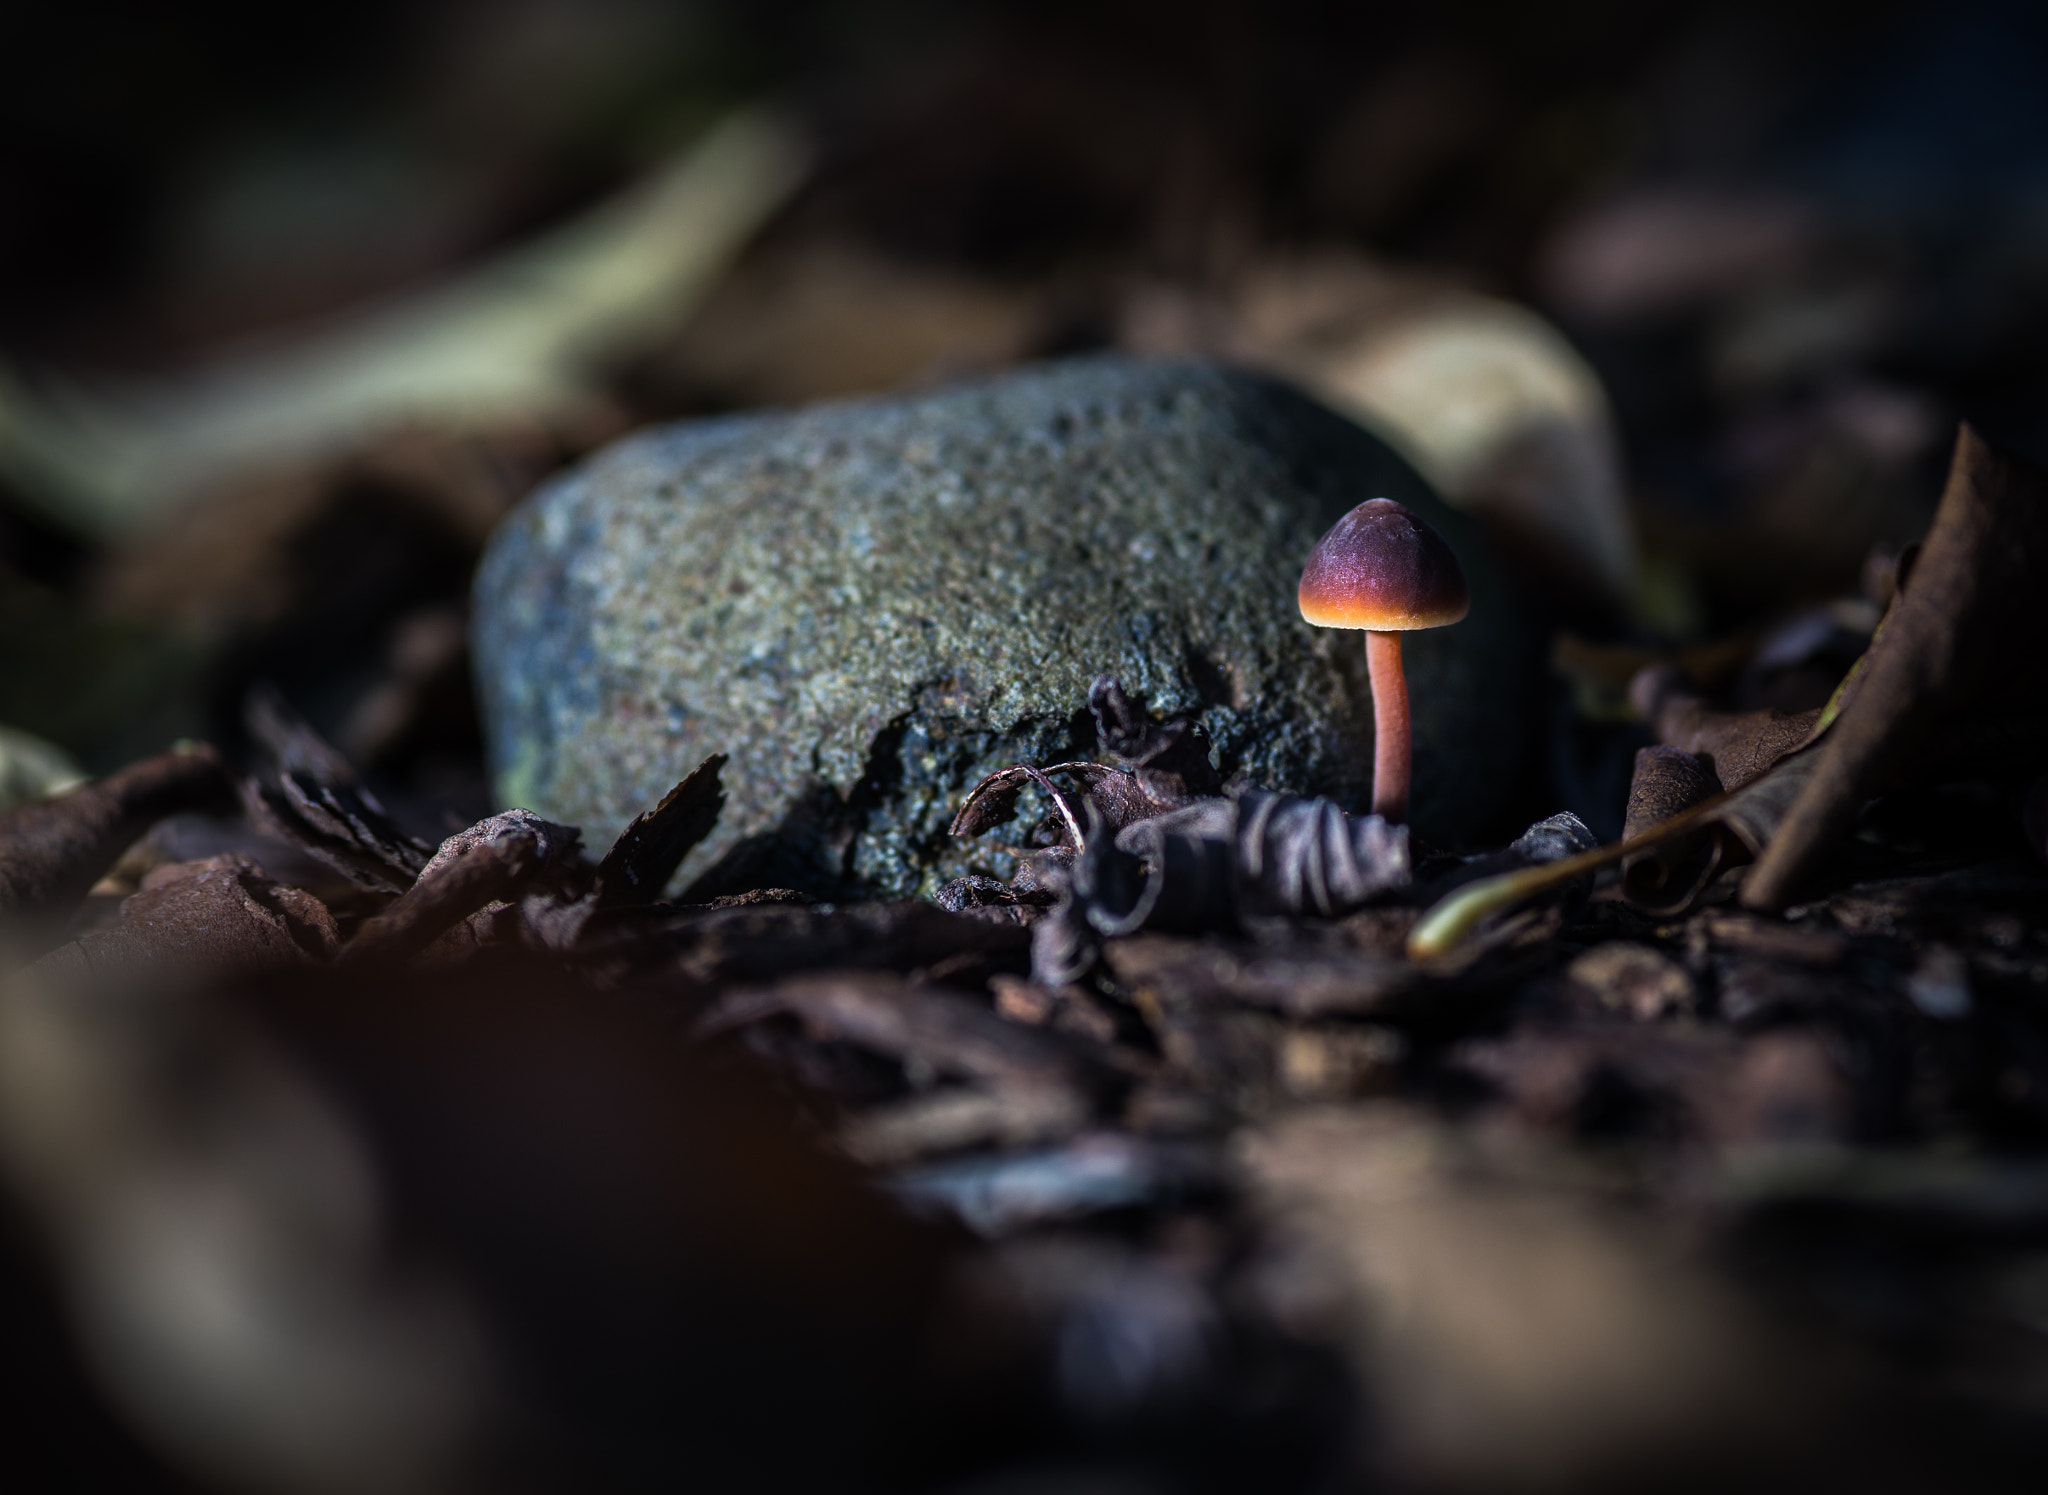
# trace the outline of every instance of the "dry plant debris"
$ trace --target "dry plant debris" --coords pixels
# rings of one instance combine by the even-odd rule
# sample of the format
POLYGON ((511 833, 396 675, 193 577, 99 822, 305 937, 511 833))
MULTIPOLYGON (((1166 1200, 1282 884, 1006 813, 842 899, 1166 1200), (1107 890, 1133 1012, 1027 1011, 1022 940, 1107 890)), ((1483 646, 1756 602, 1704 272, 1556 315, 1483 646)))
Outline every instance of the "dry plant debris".
POLYGON ((2017 457, 1995 451, 1965 425, 1959 435, 1947 487, 1927 541, 1897 581, 1895 596, 1870 645, 1825 708, 1807 718, 1766 711, 1739 716, 1702 711, 1651 671, 1638 681, 1643 706, 1673 749, 1695 758, 1695 778, 1669 752, 1639 754, 1631 807, 1644 820, 1668 802, 1681 811, 1646 825, 1620 843, 1545 870, 1510 873, 1461 892, 1427 917, 1410 946, 1417 955, 1445 952, 1489 914, 1614 862, 1626 863, 1636 884, 1675 910, 1691 905, 1719 871, 1757 861, 1740 894, 1749 907, 1779 911, 1816 878, 1873 795, 1975 777, 2000 780, 2028 773, 2048 740, 2042 617, 2029 558, 2041 553, 2048 516, 2048 476, 2017 457), (1699 798, 1709 782, 1721 783, 1725 793, 1699 798))
POLYGON ((616 1436, 645 1437, 659 1468, 759 1467, 884 1489, 1011 1466, 1117 1431, 1162 1478, 1226 1489, 1198 1452, 1215 1441, 1270 1472, 1328 1460, 1412 1488, 1525 1488, 1639 1479, 1647 1466, 1752 1474, 1816 1458, 1907 1467, 1962 1414, 2034 1428, 2032 1395, 1972 1392, 1995 1374, 2048 1385, 2027 1286, 2048 1228, 2048 1188, 2001 1143, 2048 1133, 2048 869, 1986 828, 2017 820, 2039 694, 2036 608, 2015 567, 1954 578, 2035 518, 2033 476, 1964 436, 1944 511, 1864 660, 1826 714, 1720 713, 1661 674, 1638 692, 1666 743, 1640 753, 1625 842, 1605 849, 1569 814, 1488 855, 1448 855, 1379 818, 1216 780, 1200 733, 1102 678, 1088 697, 1101 759, 1005 769, 967 794, 952 830, 971 841, 1016 823, 1031 792, 1012 878, 963 877, 930 903, 829 906, 771 888, 694 907, 662 901, 674 869, 715 824, 731 762, 707 761, 593 860, 574 830, 513 809, 426 846, 401 829, 344 758, 271 694, 250 701, 251 758, 232 773, 209 748, 166 755, 0 819, 13 971, 0 1006, 8 1053, 63 1052, 65 1068, 12 1074, 0 1132, 6 1174, 107 1338, 115 1400, 208 1476, 239 1469, 280 1488, 443 1487, 526 1445, 536 1415, 551 1468, 616 1473, 616 1436), (671 1389, 727 1380, 715 1404, 739 1408, 797 1361, 821 1441, 764 1457, 742 1432, 698 1420, 687 1456, 588 1378, 602 1365, 671 1389), (322 1303, 301 1334, 207 1366, 189 1323, 102 1261, 117 1236, 133 1251, 191 1253, 230 1274, 239 1309, 268 1325, 322 1303), (341 877, 297 887, 238 850, 148 867, 125 898, 85 891, 154 820, 232 810, 341 877), (172 1213, 125 1225, 117 1201, 154 1188, 173 1201, 226 1191, 281 1237, 291 1275, 267 1278, 172 1213), (1807 903, 1781 918, 1752 890, 1799 805, 1884 788, 1858 839, 1798 843, 1807 903), (333 1361, 359 1380, 295 1435, 259 1444, 233 1429, 333 1361), (192 1117, 195 1105, 233 1105, 232 1128, 282 1127, 283 1175, 254 1166, 192 1117), (1847 1292, 1870 1241, 1914 1241, 1872 1301, 1847 1292), (1943 1307, 1967 1260, 2002 1292, 1965 1317, 1943 1307), (1908 1331, 1940 1352, 1918 1364, 1856 1357, 1908 1331), (400 1224, 390 1239, 336 1223, 343 1198, 400 1224), (552 1314, 635 1315, 647 1330, 553 1328, 552 1314), (1489 916, 1432 947, 1430 926, 1477 898, 1489 916), (1882 1407, 1897 1426, 1850 1454, 1851 1429, 1882 1407), (1240 1399, 1260 1375, 1293 1388, 1262 1408, 1240 1399), (211 1091, 179 1075, 195 1058, 221 1068, 211 1091))

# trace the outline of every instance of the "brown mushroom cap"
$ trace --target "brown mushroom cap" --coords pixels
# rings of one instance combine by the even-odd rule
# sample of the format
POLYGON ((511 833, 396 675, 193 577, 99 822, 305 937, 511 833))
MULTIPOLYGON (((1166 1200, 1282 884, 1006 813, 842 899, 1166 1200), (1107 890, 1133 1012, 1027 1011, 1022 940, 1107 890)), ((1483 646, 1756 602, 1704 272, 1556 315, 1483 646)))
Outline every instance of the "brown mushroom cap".
POLYGON ((1408 508, 1382 497, 1360 505, 1341 518, 1318 542, 1304 569, 1297 597, 1303 618, 1313 625, 1389 632, 1438 627, 1464 619, 1471 601, 1460 566, 1446 543, 1408 508))

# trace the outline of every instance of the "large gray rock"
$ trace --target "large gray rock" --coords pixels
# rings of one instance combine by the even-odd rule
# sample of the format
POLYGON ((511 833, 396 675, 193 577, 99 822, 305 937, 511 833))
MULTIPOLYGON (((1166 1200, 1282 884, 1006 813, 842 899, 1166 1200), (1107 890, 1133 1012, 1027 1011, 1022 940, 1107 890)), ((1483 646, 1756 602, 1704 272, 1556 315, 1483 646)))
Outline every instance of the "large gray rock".
POLYGON ((1198 711, 1222 769, 1279 789, 1329 794, 1359 809, 1369 795, 1373 724, 1360 635, 1306 626, 1294 602, 1301 564, 1322 532, 1353 504, 1381 495, 1409 504, 1439 527, 1465 564, 1475 602, 1465 623, 1407 638, 1416 753, 1413 819, 1422 834, 1458 840, 1493 831, 1523 782, 1531 728, 1529 645, 1496 573, 1465 527, 1377 439, 1282 384, 1213 366, 1097 358, 1037 367, 934 393, 682 424, 625 439, 532 497, 495 536, 476 582, 474 639, 499 797, 582 827, 598 846, 711 751, 730 752, 729 801, 716 834, 682 869, 700 893, 774 883, 837 894, 907 894, 975 864, 1006 870, 987 848, 951 844, 945 830, 961 792, 994 767, 1088 755, 1093 732, 1082 702, 1094 676, 1113 672, 1160 711, 1198 711))

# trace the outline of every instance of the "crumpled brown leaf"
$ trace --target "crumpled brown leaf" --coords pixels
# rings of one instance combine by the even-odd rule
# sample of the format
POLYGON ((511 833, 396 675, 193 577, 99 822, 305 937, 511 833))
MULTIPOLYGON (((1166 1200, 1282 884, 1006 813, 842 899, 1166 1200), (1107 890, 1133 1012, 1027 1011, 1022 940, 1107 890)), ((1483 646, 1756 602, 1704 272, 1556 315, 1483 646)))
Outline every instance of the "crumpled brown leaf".
POLYGON ((1339 916, 1410 883, 1411 868, 1407 829, 1376 816, 1350 817, 1332 802, 1250 790, 1233 799, 1204 799, 1166 814, 1130 823, 1112 839, 1101 816, 1090 806, 1090 832, 1056 909, 1033 925, 1033 977, 1052 986, 1072 980, 1092 966, 1100 940, 1152 928, 1172 932, 1228 931, 1264 916, 1339 916))
POLYGON ((717 753, 676 785, 654 808, 636 817, 595 867, 583 852, 578 829, 556 824, 522 808, 501 812, 446 839, 407 892, 365 924, 346 952, 350 960, 398 957, 419 952, 466 920, 469 945, 489 944, 504 936, 542 948, 566 951, 579 943, 596 915, 653 905, 683 859, 712 829, 724 800, 719 777, 727 758, 717 753), (508 927, 496 928, 501 915, 508 927))
POLYGON ((273 689, 253 691, 244 714, 250 733, 269 758, 269 781, 251 777, 242 784, 243 809, 252 823, 300 847, 359 886, 376 892, 399 894, 410 888, 435 851, 402 829, 361 781, 347 759, 312 730, 273 689))
POLYGON ((160 865, 144 876, 140 890, 123 901, 115 924, 92 930, 45 956, 34 968, 42 976, 82 975, 140 963, 173 960, 186 975, 232 969, 261 969, 323 962, 334 957, 341 940, 328 907, 310 892, 274 882, 248 857, 231 852, 198 861, 160 865))

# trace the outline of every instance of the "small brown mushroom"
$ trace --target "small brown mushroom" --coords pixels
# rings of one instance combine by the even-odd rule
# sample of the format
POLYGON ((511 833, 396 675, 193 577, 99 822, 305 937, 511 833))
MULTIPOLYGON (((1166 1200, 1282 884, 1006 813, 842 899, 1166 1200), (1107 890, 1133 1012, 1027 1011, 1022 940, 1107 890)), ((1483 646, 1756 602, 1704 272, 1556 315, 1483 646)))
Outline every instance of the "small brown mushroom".
POLYGON ((1297 598, 1304 619, 1315 626, 1366 629, 1367 656, 1375 713, 1375 764, 1372 809, 1393 822, 1406 820, 1412 757, 1409 704, 1401 653, 1401 632, 1456 623, 1469 612, 1469 591, 1457 559, 1441 538, 1405 506, 1383 498, 1360 504, 1337 522, 1318 542, 1304 569, 1297 598))

